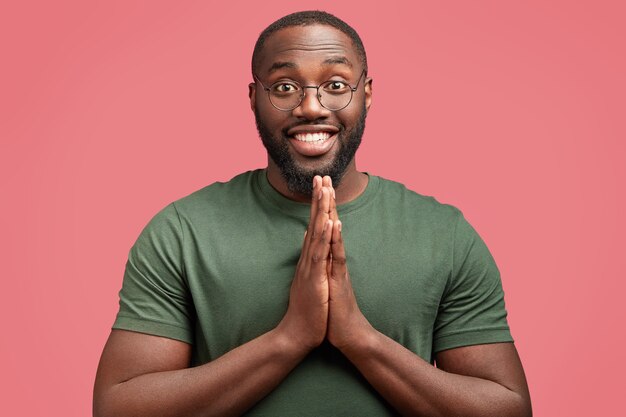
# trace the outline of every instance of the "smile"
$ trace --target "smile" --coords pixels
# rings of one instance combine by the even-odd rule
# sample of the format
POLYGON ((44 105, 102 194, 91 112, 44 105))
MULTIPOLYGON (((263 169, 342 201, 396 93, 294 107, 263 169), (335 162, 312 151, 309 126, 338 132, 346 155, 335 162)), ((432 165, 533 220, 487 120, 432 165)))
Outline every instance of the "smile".
POLYGON ((303 142, 313 142, 324 141, 330 138, 331 134, 328 132, 309 132, 305 133, 296 133, 293 137, 297 140, 303 142))

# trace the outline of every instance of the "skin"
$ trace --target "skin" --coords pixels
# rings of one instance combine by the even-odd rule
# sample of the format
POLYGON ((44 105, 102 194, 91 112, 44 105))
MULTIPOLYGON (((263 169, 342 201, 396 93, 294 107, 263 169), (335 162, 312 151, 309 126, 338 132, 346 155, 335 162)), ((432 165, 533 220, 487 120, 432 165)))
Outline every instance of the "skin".
MULTIPOLYGON (((264 85, 268 86, 280 80, 289 79, 297 81, 302 85, 318 85, 331 79, 343 80, 352 86, 356 85, 363 68, 349 37, 337 30, 326 26, 315 25, 311 26, 287 28, 279 31, 266 40, 262 56, 258 65, 257 73, 264 85), (329 58, 345 60, 345 63, 323 64, 329 58), (272 70, 278 63, 290 65, 272 70)), ((265 91, 254 83, 249 85, 249 92, 251 109, 258 114, 276 140, 284 140, 285 130, 296 125, 329 125, 350 130, 354 129, 363 111, 367 112, 371 106, 372 94, 372 79, 364 76, 349 106, 339 112, 333 112, 324 108, 315 96, 314 90, 308 89, 300 106, 290 112, 283 112, 275 109, 271 104, 265 91)), ((367 187, 367 175, 357 171, 354 158, 347 167, 336 191, 339 204, 353 200, 367 187)), ((292 143, 288 142, 290 153, 296 164, 304 170, 318 172, 329 165, 338 152, 342 142, 338 139, 331 149, 323 155, 315 157, 308 157, 299 153, 292 143)), ((268 156, 267 178, 276 190, 291 199, 303 202, 309 201, 311 196, 290 192, 277 164, 268 156)))
MULTIPOLYGON (((133 332, 113 330, 105 347, 98 370, 94 392, 94 416, 219 416, 240 415, 273 390, 308 354, 326 339, 341 351, 384 398, 404 416, 528 416, 532 414, 527 386, 520 360, 512 342, 463 347, 439 352, 436 356, 437 368, 372 327, 360 310, 353 292, 342 234, 342 224, 336 209, 337 205, 355 199, 367 186, 367 176, 357 171, 354 160, 348 167, 340 186, 334 189, 330 177, 314 177, 312 196, 296 195, 288 189, 277 167, 269 158, 267 176, 274 188, 294 200, 311 202, 310 220, 303 240, 301 255, 295 269, 287 312, 276 328, 204 365, 188 369, 192 347, 179 341, 133 332)), ((272 60, 288 58, 299 65, 289 75, 310 85, 326 81, 329 69, 320 64, 328 57, 342 53, 355 64, 350 68, 335 68, 353 83, 361 69, 349 38, 335 29, 325 26, 307 26, 283 29, 270 37, 264 50, 262 68, 270 68, 272 60)), ((250 105, 277 135, 289 123, 321 120, 350 128, 363 110, 371 106, 371 79, 367 78, 347 109, 333 113, 321 107, 314 96, 307 94, 301 106, 287 114, 272 108, 264 91, 250 85, 250 105)), ((333 146, 326 154, 312 158, 299 155, 296 148, 290 149, 294 158, 305 168, 328 163, 338 150, 333 146)))

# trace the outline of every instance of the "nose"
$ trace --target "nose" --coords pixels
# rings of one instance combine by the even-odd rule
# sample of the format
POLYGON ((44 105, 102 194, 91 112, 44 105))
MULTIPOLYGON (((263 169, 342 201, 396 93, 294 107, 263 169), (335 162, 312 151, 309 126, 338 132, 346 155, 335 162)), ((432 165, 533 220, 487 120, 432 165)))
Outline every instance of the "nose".
POLYGON ((317 96, 318 92, 317 87, 303 87, 305 94, 299 106, 292 111, 294 116, 304 118, 308 120, 313 120, 326 117, 329 115, 330 111, 322 106, 317 96))

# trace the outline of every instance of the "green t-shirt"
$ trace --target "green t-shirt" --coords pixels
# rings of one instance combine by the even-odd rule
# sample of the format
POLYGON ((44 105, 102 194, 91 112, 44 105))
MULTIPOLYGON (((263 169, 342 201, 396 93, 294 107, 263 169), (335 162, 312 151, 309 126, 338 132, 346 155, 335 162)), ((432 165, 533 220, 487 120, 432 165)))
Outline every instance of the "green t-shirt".
MULTIPOLYGON (((193 344, 193 366, 206 363, 274 328, 286 313, 289 291, 309 217, 309 205, 288 200, 271 187, 263 169, 244 173, 225 183, 215 183, 167 206, 149 222, 130 251, 120 295, 120 309, 113 327, 172 338, 193 344)), ((410 191, 401 184, 370 175, 367 189, 356 199, 338 207, 347 256, 347 263, 358 305, 372 326, 431 363, 436 352, 460 346, 512 341, 508 326, 499 272, 485 244, 456 208, 410 191)), ((327 342, 305 358, 276 389, 249 411, 250 416, 304 416, 339 415, 380 416, 397 414, 342 354, 327 342)))

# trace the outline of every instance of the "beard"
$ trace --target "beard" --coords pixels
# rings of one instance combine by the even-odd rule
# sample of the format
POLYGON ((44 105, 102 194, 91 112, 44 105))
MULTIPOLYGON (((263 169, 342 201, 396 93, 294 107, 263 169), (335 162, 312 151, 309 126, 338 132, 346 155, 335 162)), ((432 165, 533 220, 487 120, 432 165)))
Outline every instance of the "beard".
MULTIPOLYGON (((352 161, 356 152, 360 145, 365 127, 366 112, 365 105, 355 125, 351 130, 346 131, 345 126, 341 125, 337 134, 339 149, 332 161, 324 166, 320 166, 313 169, 308 169, 299 165, 294 159, 290 152, 288 144, 289 139, 286 133, 289 129, 284 129, 280 137, 273 136, 255 109, 256 126, 263 144, 272 160, 278 167, 290 191, 297 194, 312 196, 313 187, 312 183, 314 175, 330 176, 334 187, 338 187, 348 166, 352 161)), ((315 124, 313 123, 299 123, 298 125, 315 124)))

